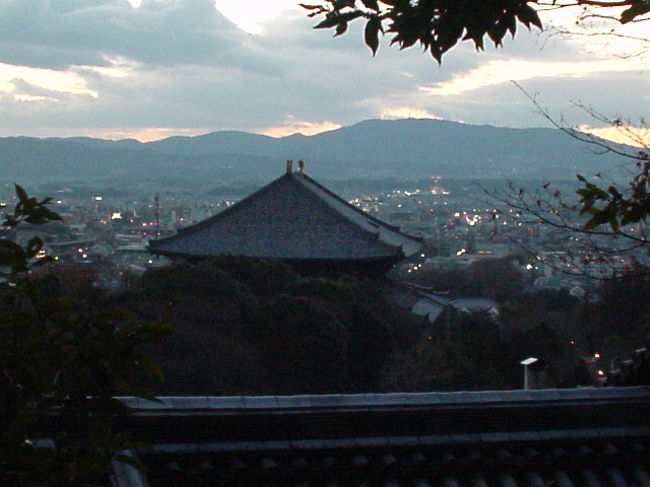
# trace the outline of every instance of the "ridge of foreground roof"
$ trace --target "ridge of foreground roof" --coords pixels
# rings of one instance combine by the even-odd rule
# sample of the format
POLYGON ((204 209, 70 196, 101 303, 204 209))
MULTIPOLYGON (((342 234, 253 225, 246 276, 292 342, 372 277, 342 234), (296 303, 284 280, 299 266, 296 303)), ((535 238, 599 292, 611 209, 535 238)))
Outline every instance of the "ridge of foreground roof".
POLYGON ((302 172, 285 174, 224 210, 202 221, 181 229, 173 236, 148 242, 150 251, 168 255, 209 256, 228 254, 262 258, 299 259, 353 259, 357 260, 409 256, 418 251, 422 245, 422 239, 407 234, 356 208, 302 172))
POLYGON ((150 445, 134 453, 146 468, 146 475, 116 463, 112 482, 115 487, 273 486, 492 487, 650 487, 650 386, 630 387, 434 393, 232 397, 165 397, 158 403, 132 398, 121 398, 134 411, 124 419, 135 440, 150 445))
POLYGON ((493 405, 497 403, 517 404, 528 403, 542 404, 584 401, 646 399, 650 402, 650 386, 635 386, 631 387, 591 387, 524 390, 491 390, 469 391, 341 394, 246 396, 162 396, 153 401, 144 398, 130 397, 117 398, 134 411, 156 410, 161 412, 168 411, 213 411, 237 409, 242 410, 284 409, 307 410, 317 408, 358 408, 367 409, 371 407, 386 408, 396 408, 418 406, 424 407, 445 405, 451 407, 471 404, 480 405, 493 405))

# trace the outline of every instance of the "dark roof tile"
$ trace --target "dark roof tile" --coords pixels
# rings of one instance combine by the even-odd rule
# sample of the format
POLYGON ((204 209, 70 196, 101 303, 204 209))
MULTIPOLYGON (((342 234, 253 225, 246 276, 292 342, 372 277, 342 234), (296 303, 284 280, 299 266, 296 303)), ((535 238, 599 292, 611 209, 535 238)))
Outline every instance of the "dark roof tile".
POLYGON ((151 252, 164 255, 195 256, 215 256, 227 254, 263 258, 314 260, 328 259, 339 260, 355 260, 378 259, 411 255, 421 248, 422 240, 401 232, 396 228, 368 215, 349 204, 304 174, 295 173, 283 175, 258 191, 218 214, 194 225, 181 229, 175 236, 151 241, 149 247, 151 252))
POLYGON ((248 397, 243 397, 244 407, 248 409, 267 408, 274 408, 279 406, 278 397, 274 396, 250 396, 248 397))
MULTIPOLYGON (((408 394, 308 397, 218 398, 170 398, 162 408, 136 409, 130 417, 134 437, 153 445, 138 452, 147 469, 150 487, 195 487, 209 485, 304 485, 321 487, 331 482, 343 486, 396 484, 402 486, 456 484, 461 487, 541 487, 552 484, 558 487, 623 487, 648 485, 650 429, 647 425, 649 388, 572 390, 559 394, 542 391, 492 393, 408 394), (166 431, 160 436, 148 437, 155 425, 166 431)), ((136 487, 122 474, 117 487, 136 487)))
POLYGON ((208 403, 211 408, 217 409, 226 408, 226 409, 233 408, 244 408, 246 404, 244 398, 241 396, 229 396, 219 397, 211 396, 207 398, 208 403))

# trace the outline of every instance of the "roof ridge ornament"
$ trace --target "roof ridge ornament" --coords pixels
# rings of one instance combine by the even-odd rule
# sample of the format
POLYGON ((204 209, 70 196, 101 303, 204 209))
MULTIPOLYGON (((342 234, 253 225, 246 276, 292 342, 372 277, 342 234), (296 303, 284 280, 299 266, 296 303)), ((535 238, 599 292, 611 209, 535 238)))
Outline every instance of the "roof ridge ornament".
POLYGON ((303 160, 299 160, 298 163, 299 169, 299 173, 304 174, 305 164, 303 160))
POLYGON ((286 163, 286 174, 292 174, 293 168, 293 160, 287 160, 286 163))

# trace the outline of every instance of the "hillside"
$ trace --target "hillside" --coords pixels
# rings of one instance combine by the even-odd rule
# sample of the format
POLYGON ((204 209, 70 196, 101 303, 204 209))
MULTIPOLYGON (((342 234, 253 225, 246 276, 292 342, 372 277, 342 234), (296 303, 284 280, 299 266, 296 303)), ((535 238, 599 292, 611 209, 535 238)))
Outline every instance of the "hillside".
POLYGON ((616 175, 619 159, 611 155, 596 155, 592 147, 575 140, 558 130, 541 128, 517 129, 463 124, 449 121, 408 119, 404 120, 371 120, 312 136, 295 135, 279 138, 234 131, 223 131, 192 137, 173 137, 145 144, 132 140, 109 141, 82 137, 41 139, 25 137, 0 138, 0 180, 42 181, 56 179, 60 180, 143 179, 152 181, 167 179, 225 182, 265 181, 279 174, 284 159, 305 159, 311 174, 332 179, 390 177, 426 177, 434 175, 477 178, 538 178, 573 179, 576 173, 590 174, 601 173, 616 175))

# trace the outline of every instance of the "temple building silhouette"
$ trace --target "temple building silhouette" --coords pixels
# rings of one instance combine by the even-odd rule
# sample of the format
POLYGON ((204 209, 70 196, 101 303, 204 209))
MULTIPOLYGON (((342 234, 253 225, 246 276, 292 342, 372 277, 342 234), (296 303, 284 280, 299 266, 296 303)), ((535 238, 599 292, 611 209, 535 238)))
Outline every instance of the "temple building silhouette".
POLYGON ((382 275, 403 258, 413 255, 421 249, 423 243, 421 239, 401 232, 398 227, 387 224, 355 207, 305 174, 304 165, 300 160, 298 171, 293 170, 292 161, 287 161, 286 173, 272 182, 221 212, 196 224, 180 229, 177 234, 166 238, 149 241, 149 251, 154 254, 194 261, 225 255, 242 256, 263 259, 277 259, 288 263, 298 272, 321 275, 338 275, 349 274, 368 277, 382 275))

